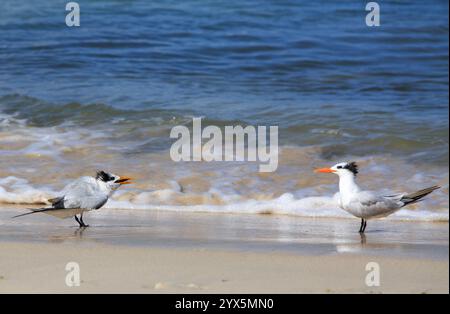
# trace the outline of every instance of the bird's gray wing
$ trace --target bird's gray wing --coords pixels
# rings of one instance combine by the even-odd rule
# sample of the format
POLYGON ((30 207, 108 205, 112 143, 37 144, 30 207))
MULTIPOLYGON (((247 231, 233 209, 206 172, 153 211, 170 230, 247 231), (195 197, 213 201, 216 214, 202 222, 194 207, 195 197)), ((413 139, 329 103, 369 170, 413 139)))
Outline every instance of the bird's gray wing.
POLYGON ((95 179, 90 177, 83 177, 74 181, 65 187, 62 193, 63 196, 58 197, 48 200, 52 204, 52 208, 31 209, 32 211, 28 213, 16 216, 14 217, 18 217, 36 213, 45 213, 60 218, 68 218, 81 213, 86 210, 99 209, 108 201, 108 195, 99 191, 95 183, 95 179))
POLYGON ((83 177, 73 182, 67 186, 64 190, 64 208, 69 208, 97 209, 101 207, 105 204, 108 199, 108 195, 98 189, 94 179, 89 177, 83 177))
POLYGON ((64 206, 56 208, 53 210, 45 210, 43 213, 51 215, 60 218, 65 218, 72 217, 81 213, 86 210, 97 209, 101 208, 107 201, 108 197, 104 195, 98 195, 81 197, 77 197, 72 193, 67 194, 60 202, 64 202, 64 206))
POLYGON ((46 210, 44 213, 60 218, 65 218, 72 217, 83 212, 83 211, 88 210, 99 209, 107 202, 108 198, 107 196, 93 196, 89 197, 85 197, 80 199, 64 198, 64 207, 53 210, 46 210))
POLYGON ((108 197, 104 195, 97 195, 95 196, 90 196, 79 198, 81 197, 73 197, 69 196, 65 198, 64 204, 66 209, 70 209, 79 208, 88 210, 97 209, 101 208, 107 201, 108 197))
POLYGON ((357 197, 350 202, 350 206, 355 209, 360 213, 367 217, 377 218, 386 216, 391 214, 397 210, 401 208, 401 204, 397 200, 396 198, 392 198, 376 195, 375 193, 367 191, 357 193, 357 197))

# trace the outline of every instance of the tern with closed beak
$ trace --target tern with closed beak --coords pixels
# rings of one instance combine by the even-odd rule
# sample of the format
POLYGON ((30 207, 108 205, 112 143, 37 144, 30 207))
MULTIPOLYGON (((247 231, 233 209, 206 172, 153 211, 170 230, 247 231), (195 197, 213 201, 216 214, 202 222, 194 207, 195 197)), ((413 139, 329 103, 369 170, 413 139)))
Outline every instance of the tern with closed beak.
POLYGON ((360 233, 364 233, 369 219, 386 217, 407 205, 416 203, 424 197, 440 187, 434 186, 411 193, 403 193, 384 196, 368 191, 364 191, 359 188, 355 181, 356 176, 358 173, 358 165, 354 162, 345 162, 337 164, 330 168, 326 168, 316 169, 316 172, 325 173, 333 173, 339 175, 339 206, 343 209, 356 217, 361 218, 360 233))
POLYGON ((131 183, 131 178, 118 176, 113 174, 102 171, 98 171, 95 177, 84 176, 67 185, 62 191, 60 196, 49 200, 52 206, 48 208, 32 209, 31 212, 12 217, 14 218, 37 213, 44 213, 61 218, 74 217, 80 227, 88 227, 83 220, 83 213, 87 211, 96 210, 104 206, 113 193, 122 185, 131 183))

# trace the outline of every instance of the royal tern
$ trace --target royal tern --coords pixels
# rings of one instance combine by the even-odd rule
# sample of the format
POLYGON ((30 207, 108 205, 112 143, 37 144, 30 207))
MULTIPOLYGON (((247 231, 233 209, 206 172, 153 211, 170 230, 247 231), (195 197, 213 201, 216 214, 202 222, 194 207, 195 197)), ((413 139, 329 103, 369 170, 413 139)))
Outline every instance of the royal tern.
POLYGON ((361 219, 360 233, 364 233, 367 225, 367 220, 374 218, 380 218, 385 217, 393 213, 407 205, 415 203, 419 201, 424 197, 440 187, 434 186, 412 193, 404 193, 385 196, 379 195, 369 191, 362 191, 355 182, 356 175, 358 174, 358 165, 354 162, 345 162, 337 164, 330 168, 315 169, 316 172, 325 173, 333 173, 339 175, 339 206, 346 211, 355 216, 361 219))
POLYGON ((95 177, 84 176, 67 185, 63 190, 60 197, 49 199, 52 206, 48 208, 32 209, 32 212, 27 213, 15 216, 13 218, 19 217, 36 213, 46 213, 61 218, 74 217, 80 227, 88 227, 83 220, 83 214, 85 211, 96 210, 104 206, 113 193, 122 185, 131 183, 129 177, 122 177, 102 171, 98 171, 95 177), (76 215, 80 215, 79 219, 76 215))

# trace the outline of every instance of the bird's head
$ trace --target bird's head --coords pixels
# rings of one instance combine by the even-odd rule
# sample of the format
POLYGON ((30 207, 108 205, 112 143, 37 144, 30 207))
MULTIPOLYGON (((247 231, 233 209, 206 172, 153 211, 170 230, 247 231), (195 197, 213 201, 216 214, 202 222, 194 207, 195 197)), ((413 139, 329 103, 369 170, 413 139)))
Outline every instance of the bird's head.
POLYGON ((127 177, 123 177, 110 173, 103 171, 98 171, 96 175, 96 180, 104 185, 109 189, 113 191, 117 189, 122 185, 129 184, 131 184, 131 178, 127 177))
POLYGON ((335 165, 330 168, 324 168, 316 169, 315 172, 324 173, 332 173, 336 174, 340 176, 345 176, 349 175, 356 176, 358 173, 358 167, 356 163, 354 162, 343 162, 335 165))

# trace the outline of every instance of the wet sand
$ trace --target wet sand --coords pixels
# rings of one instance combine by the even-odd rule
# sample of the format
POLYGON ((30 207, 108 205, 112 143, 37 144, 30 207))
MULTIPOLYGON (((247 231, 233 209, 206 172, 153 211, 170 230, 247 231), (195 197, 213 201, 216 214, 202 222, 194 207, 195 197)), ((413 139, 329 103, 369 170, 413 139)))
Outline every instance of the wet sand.
POLYGON ((78 229, 74 220, 61 220, 42 214, 32 215, 12 220, 8 218, 24 210, 9 207, 0 210, 0 292, 125 292, 151 293, 172 292, 201 293, 230 292, 293 293, 306 292, 329 293, 380 293, 401 292, 424 293, 448 293, 448 223, 434 223, 391 221, 387 219, 369 222, 366 236, 362 238, 357 232, 359 221, 355 219, 317 219, 275 215, 245 215, 115 210, 107 209, 87 214, 84 219, 92 226, 85 229, 78 229), (71 260, 80 264, 82 282, 80 287, 66 287, 65 282, 65 266, 71 260), (364 283, 367 273, 365 269, 367 262, 378 262, 381 272, 381 286, 369 287, 364 283))

